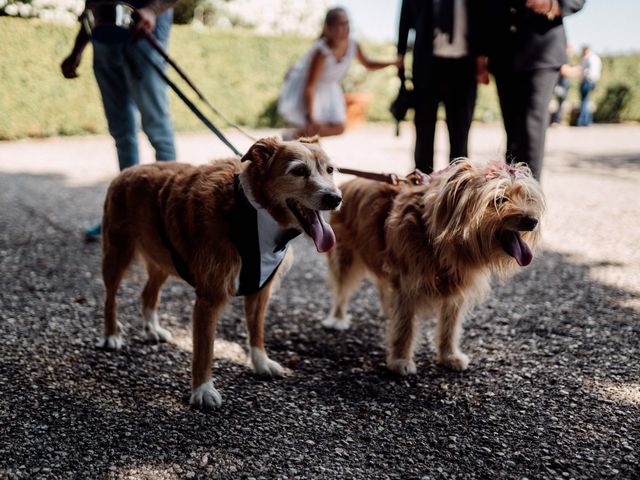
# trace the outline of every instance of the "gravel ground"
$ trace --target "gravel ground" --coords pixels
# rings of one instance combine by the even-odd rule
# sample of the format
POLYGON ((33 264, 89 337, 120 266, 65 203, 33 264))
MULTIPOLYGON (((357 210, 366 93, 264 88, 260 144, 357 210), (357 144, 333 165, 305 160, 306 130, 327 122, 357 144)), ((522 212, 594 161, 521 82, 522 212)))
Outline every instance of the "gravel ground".
MULTIPOLYGON (((418 376, 398 380, 384 370, 383 323, 374 287, 365 281, 352 302, 353 328, 346 332, 325 331, 318 325, 328 310, 325 261, 305 239, 294 242, 298 260, 269 307, 266 340, 271 357, 291 369, 291 376, 270 382, 256 378, 247 367, 245 331, 240 300, 229 305, 218 326, 214 375, 225 404, 212 414, 191 410, 188 405, 190 374, 190 313, 194 294, 184 282, 169 281, 163 291, 161 322, 175 334, 172 344, 150 345, 143 343, 137 301, 145 275, 136 266, 121 286, 119 313, 127 331, 127 345, 122 352, 110 353, 94 348, 101 329, 100 246, 82 244, 78 231, 96 217, 114 162, 107 138, 0 144, 0 478, 363 478, 640 478, 640 255, 637 246, 639 236, 640 126, 550 130, 544 185, 549 204, 543 252, 510 282, 496 285, 490 298, 466 322, 463 347, 473 360, 467 373, 453 373, 435 366, 430 322, 425 320, 424 337, 417 354, 418 376)), ((411 141, 409 132, 395 140, 378 126, 326 141, 326 149, 344 165, 407 171, 411 141)), ((476 127, 471 150, 479 156, 490 156, 499 150, 501 135, 497 127, 476 127)), ((180 136, 181 153, 197 163, 209 136, 180 136)))

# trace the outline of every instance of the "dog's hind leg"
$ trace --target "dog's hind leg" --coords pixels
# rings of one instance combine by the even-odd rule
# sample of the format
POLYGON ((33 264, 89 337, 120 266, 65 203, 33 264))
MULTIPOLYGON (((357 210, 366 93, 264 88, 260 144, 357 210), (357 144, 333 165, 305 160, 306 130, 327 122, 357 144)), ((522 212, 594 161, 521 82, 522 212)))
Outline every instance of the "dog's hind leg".
POLYGON ((102 271, 105 293, 104 316, 104 334, 97 346, 110 350, 119 350, 123 344, 121 329, 117 321, 117 307, 116 294, 125 272, 133 259, 135 251, 134 244, 125 236, 113 234, 105 224, 103 235, 103 248, 102 271))
POLYGON ((464 300, 460 299, 453 299, 443 303, 440 309, 437 325, 436 340, 436 344, 438 352, 438 363, 450 369, 460 371, 464 370, 468 367, 469 361, 468 356, 461 351, 459 347, 459 342, 462 329, 462 322, 464 310, 464 300))
POLYGON ((413 352, 416 341, 417 331, 414 303, 412 299, 402 294, 400 289, 395 289, 389 293, 389 299, 388 306, 390 314, 390 320, 387 332, 387 365, 390 370, 400 375, 406 375, 415 374, 417 370, 413 358, 413 352))
POLYGON ((328 255, 329 277, 331 288, 333 292, 333 303, 329 315, 322 323, 323 327, 339 330, 347 330, 350 326, 350 317, 347 313, 347 307, 348 301, 359 282, 365 274, 366 268, 364 264, 354 251, 349 248, 342 245, 337 245, 328 255))
POLYGON ((273 282, 271 281, 257 292, 251 295, 245 296, 245 314, 249 336, 251 362, 255 373, 261 376, 270 377, 279 377, 283 376, 285 372, 282 366, 268 357, 264 347, 264 326, 265 316, 271 292, 273 282))
POLYGON ((144 320, 144 333, 146 338, 152 342, 167 342, 171 340, 171 333, 159 325, 157 309, 160 294, 160 290, 169 275, 149 261, 146 264, 148 275, 148 279, 142 292, 141 298, 142 302, 142 312, 144 320))

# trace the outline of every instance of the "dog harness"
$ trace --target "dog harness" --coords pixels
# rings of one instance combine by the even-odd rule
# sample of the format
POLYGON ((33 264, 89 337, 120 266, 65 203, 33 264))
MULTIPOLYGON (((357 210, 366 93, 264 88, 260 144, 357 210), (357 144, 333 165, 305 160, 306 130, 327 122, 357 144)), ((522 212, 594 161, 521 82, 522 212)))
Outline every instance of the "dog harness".
MULTIPOLYGON (((260 290, 273 277, 285 256, 290 241, 302 233, 298 230, 293 228, 283 229, 264 208, 247 197, 240 182, 239 175, 235 174, 233 184, 235 200, 235 205, 228 218, 231 228, 231 238, 236 247, 241 258, 241 270, 235 281, 236 291, 235 296, 241 296, 250 295, 260 290)), ((164 223, 158 216, 158 229, 162 243, 169 251, 175 268, 180 277, 195 288, 195 280, 186 263, 170 240, 164 223)))

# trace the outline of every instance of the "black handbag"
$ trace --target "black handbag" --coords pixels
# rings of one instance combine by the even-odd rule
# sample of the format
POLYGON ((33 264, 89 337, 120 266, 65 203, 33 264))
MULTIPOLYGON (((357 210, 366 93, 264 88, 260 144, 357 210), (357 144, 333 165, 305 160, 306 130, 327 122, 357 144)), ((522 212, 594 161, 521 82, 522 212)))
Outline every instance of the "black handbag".
POLYGON ((404 120, 409 109, 414 108, 414 93, 412 88, 408 87, 404 69, 401 69, 397 72, 400 79, 400 88, 397 96, 391 104, 389 109, 396 122, 396 136, 399 136, 399 130, 400 122, 404 120))

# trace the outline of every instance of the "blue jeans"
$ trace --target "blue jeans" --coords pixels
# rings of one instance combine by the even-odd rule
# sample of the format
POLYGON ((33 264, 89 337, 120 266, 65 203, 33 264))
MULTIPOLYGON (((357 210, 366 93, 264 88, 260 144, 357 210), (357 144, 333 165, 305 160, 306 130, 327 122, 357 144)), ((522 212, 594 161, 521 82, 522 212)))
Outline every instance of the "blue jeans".
POLYGON ((587 126, 591 125, 593 121, 592 117, 592 113, 590 109, 589 102, 589 97, 591 92, 595 87, 595 82, 588 80, 584 80, 581 84, 580 90, 581 96, 581 103, 579 116, 577 120, 577 126, 587 126))
MULTIPOLYGON (((167 85, 159 74, 149 65, 144 57, 143 52, 149 56, 159 65, 164 66, 164 60, 149 44, 146 40, 142 39, 135 43, 100 41, 94 38, 93 44, 94 56, 93 69, 102 98, 110 134, 115 139, 120 171, 139 163, 137 136, 138 127, 136 111, 139 111, 142 127, 154 149, 156 160, 176 160, 173 130, 168 104, 167 85)), ((167 45, 172 16, 170 11, 158 17, 158 23, 154 32, 163 45, 167 45)))

